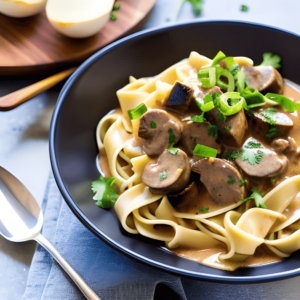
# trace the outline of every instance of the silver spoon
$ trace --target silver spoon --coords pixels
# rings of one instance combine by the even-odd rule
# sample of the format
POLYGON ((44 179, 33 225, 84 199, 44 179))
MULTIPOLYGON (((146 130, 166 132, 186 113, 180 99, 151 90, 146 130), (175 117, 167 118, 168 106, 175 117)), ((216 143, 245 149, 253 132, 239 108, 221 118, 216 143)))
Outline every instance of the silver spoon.
POLYGON ((43 214, 35 199, 21 182, 4 168, 0 167, 0 234, 9 241, 16 242, 23 242, 31 240, 34 240, 46 249, 68 274, 85 296, 87 299, 96 300, 100 300, 100 299, 81 277, 54 248, 49 241, 42 236, 40 232, 43 224, 43 214))

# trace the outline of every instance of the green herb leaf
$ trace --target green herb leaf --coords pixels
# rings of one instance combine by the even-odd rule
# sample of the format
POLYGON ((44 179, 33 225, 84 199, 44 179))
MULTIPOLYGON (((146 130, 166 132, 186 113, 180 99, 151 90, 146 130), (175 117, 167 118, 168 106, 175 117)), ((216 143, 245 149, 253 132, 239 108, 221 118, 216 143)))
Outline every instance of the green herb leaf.
POLYGON ((252 165, 259 164, 263 157, 263 152, 261 151, 257 151, 257 154, 255 151, 251 150, 247 150, 235 151, 229 150, 224 156, 225 159, 233 161, 239 157, 241 157, 242 161, 248 161, 248 163, 252 165))
POLYGON ((226 117, 220 110, 218 113, 218 117, 220 121, 224 123, 226 121, 226 117))
POLYGON ((151 121, 150 124, 150 128, 152 129, 156 129, 157 128, 157 124, 153 121, 151 121))
POLYGON ((205 119, 204 116, 204 112, 202 112, 201 115, 192 116, 191 119, 193 122, 203 123, 205 119))
POLYGON ((167 173, 164 171, 160 173, 160 181, 162 181, 166 179, 167 177, 167 173))
POLYGON ((263 62, 259 65, 262 66, 272 66, 276 69, 280 68, 282 66, 280 65, 281 57, 278 55, 274 55, 270 52, 267 52, 263 54, 263 62))
POLYGON ((240 184, 239 185, 240 187, 244 185, 247 181, 248 180, 244 180, 242 177, 240 180, 240 184))
POLYGON ((239 151, 238 151, 228 150, 230 151, 226 151, 228 152, 224 154, 223 157, 228 160, 233 161, 239 157, 243 155, 242 154, 245 152, 243 150, 239 151))
POLYGON ((196 137, 191 136, 190 138, 194 141, 198 140, 197 139, 196 137))
POLYGON ((209 125, 208 128, 208 133, 210 136, 214 136, 217 140, 218 136, 218 127, 214 125, 209 125))
POLYGON ((267 138, 272 138, 276 136, 278 132, 278 129, 275 127, 271 128, 267 131, 269 132, 264 136, 267 138))
POLYGON ((234 184, 236 182, 234 178, 232 176, 228 176, 229 178, 228 182, 226 183, 230 184, 234 184))
POLYGON ((244 151, 243 155, 241 157, 242 161, 248 161, 248 163, 252 165, 259 164, 263 157, 263 152, 258 150, 256 154, 255 151, 244 151))
POLYGON ((113 11, 116 11, 120 9, 120 4, 114 4, 113 9, 113 11))
POLYGON ((172 129, 170 128, 168 129, 169 135, 169 146, 168 151, 174 155, 176 155, 177 154, 179 150, 178 148, 174 148, 173 146, 176 140, 176 137, 172 129))
POLYGON ((272 107, 262 111, 261 113, 263 116, 266 122, 271 125, 276 125, 276 120, 274 119, 274 115, 276 115, 277 111, 275 108, 272 107))
POLYGON ((248 7, 245 5, 241 5, 240 10, 243 12, 247 12, 248 11, 248 7))
POLYGON ((224 129, 228 131, 232 128, 229 126, 225 126, 224 129))
POLYGON ((283 110, 287 112, 292 113, 296 110, 300 110, 300 103, 296 103, 290 99, 282 95, 275 94, 271 93, 267 93, 269 94, 266 94, 266 98, 276 102, 282 106, 283 110))
POLYGON ((261 144, 257 142, 249 141, 244 147, 248 149, 253 149, 262 147, 261 146, 261 144))
POLYGON ((143 103, 140 104, 136 107, 134 109, 128 110, 128 114, 131 120, 139 119, 146 111, 147 113, 147 108, 145 104, 143 103))
POLYGON ((190 2, 192 6, 193 10, 195 16, 200 16, 202 9, 202 8, 204 1, 202 0, 183 0, 181 4, 177 13, 176 19, 178 17, 183 5, 187 2, 190 2))
POLYGON ((171 21, 170 18, 166 18, 166 22, 170 22, 171 21))
POLYGON ((101 175, 97 180, 92 182, 91 187, 92 190, 95 194, 93 198, 95 200, 97 200, 96 205, 100 207, 105 209, 113 207, 115 203, 119 196, 115 191, 116 188, 114 184, 115 180, 115 177, 105 178, 101 175))
POLYGON ((275 178, 271 178, 271 182, 274 186, 275 185, 278 179, 278 177, 273 177, 275 178))
POLYGON ((209 207, 205 207, 201 209, 199 209, 199 212, 203 212, 201 213, 208 212, 209 211, 209 207))
POLYGON ((115 19, 116 21, 117 17, 114 11, 112 11, 110 17, 110 19, 114 21, 115 19))
POLYGON ((252 190, 252 194, 248 197, 241 200, 242 203, 251 199, 254 199, 256 207, 262 208, 266 209, 267 208, 263 201, 263 196, 257 189, 253 188, 252 190))
POLYGON ((195 155, 205 157, 216 157, 217 155, 217 150, 203 145, 197 144, 193 151, 193 155, 195 155))
POLYGON ((241 99, 242 98, 228 98, 227 101, 229 106, 233 106, 237 104, 241 99))

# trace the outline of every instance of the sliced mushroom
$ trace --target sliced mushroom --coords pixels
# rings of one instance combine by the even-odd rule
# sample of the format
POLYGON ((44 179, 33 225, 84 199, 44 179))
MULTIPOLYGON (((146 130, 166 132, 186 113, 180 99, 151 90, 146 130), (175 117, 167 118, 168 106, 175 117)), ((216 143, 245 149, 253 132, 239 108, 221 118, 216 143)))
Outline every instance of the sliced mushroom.
POLYGON ((207 117, 209 121, 217 126, 219 130, 219 134, 224 144, 228 146, 237 147, 241 147, 245 139, 248 128, 248 123, 243 109, 237 113, 231 116, 226 117, 226 122, 221 122, 219 118, 219 111, 217 107, 207 113, 207 117), (226 129, 231 128, 228 130, 226 129))
POLYGON ((216 149, 220 155, 222 151, 222 145, 218 144, 216 141, 215 137, 209 135, 208 132, 208 126, 211 124, 207 122, 201 123, 190 121, 186 121, 188 122, 183 122, 183 129, 181 138, 180 142, 180 146, 182 146, 184 150, 187 154, 188 156, 192 156, 193 155, 193 151, 196 145, 199 144, 207 146, 216 149))
MULTIPOLYGON (((288 132, 293 126, 293 121, 289 118, 287 114, 279 112, 277 112, 272 115, 272 120, 276 121, 276 125, 275 125, 278 131, 276 135, 277 136, 286 135, 288 132)), ((268 133, 269 129, 272 127, 266 120, 263 114, 263 111, 255 113, 254 112, 253 119, 254 120, 253 127, 254 131, 258 133, 259 135, 264 136, 268 133)))
POLYGON ((245 74, 248 82, 248 86, 259 91, 281 94, 283 93, 283 87, 284 85, 282 77, 276 69, 271 66, 260 66, 254 67, 249 65, 244 67, 243 65, 242 70, 245 74))
POLYGON ((199 190, 197 184, 193 181, 183 190, 179 193, 175 194, 170 194, 168 195, 168 199, 172 205, 173 206, 175 207, 176 206, 180 203, 187 200, 193 199, 197 199, 199 190))
POLYGON ((168 97, 165 102, 167 107, 178 111, 185 112, 188 110, 191 100, 193 99, 194 89, 189 86, 178 81, 176 81, 168 97))
POLYGON ((186 187, 189 181, 191 173, 191 167, 187 155, 180 149, 175 156, 167 150, 165 150, 158 159, 156 163, 149 163, 144 169, 142 176, 142 180, 150 189, 153 194, 167 194, 176 192, 180 191, 186 187))
POLYGON ((227 205, 231 204, 236 203, 244 198, 245 194, 245 187, 240 185, 241 175, 235 166, 231 163, 223 159, 216 158, 212 163, 206 158, 200 160, 196 162, 192 165, 192 171, 199 173, 201 182, 203 183, 212 199, 219 204, 225 204, 227 205))
POLYGON ((235 162, 246 174, 250 176, 261 177, 274 177, 278 175, 286 169, 288 162, 286 156, 281 155, 280 157, 273 151, 268 149, 261 145, 257 148, 252 149, 246 148, 249 141, 261 144, 256 140, 250 137, 245 143, 243 147, 244 151, 252 152, 253 155, 257 155, 259 151, 263 153, 263 156, 259 163, 250 164, 248 160, 242 160, 242 157, 236 158, 235 162))
POLYGON ((296 152, 298 147, 297 146, 296 142, 293 138, 289 137, 288 138, 287 140, 279 138, 272 141, 271 145, 274 150, 278 153, 294 153, 296 152))
POLYGON ((141 118, 138 132, 138 136, 143 139, 142 147, 145 153, 150 156, 156 156, 161 154, 169 145, 169 129, 173 129, 172 130, 176 138, 175 145, 179 140, 181 136, 182 128, 181 121, 174 117, 170 114, 163 110, 157 109, 153 109, 145 113, 141 118), (155 124, 155 128, 151 124, 155 124))

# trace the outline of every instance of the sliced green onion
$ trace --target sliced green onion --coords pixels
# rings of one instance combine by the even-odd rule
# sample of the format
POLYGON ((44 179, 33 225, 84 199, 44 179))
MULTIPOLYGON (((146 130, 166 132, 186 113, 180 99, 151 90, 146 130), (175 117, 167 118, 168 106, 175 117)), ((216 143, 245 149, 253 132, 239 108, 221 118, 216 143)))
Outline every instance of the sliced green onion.
POLYGON ((216 157, 217 155, 217 150, 203 145, 197 144, 195 148, 194 149, 193 154, 198 156, 207 157, 216 157))
POLYGON ((244 91, 241 94, 241 96, 245 98, 248 108, 251 108, 259 106, 264 105, 266 101, 264 96, 257 90, 253 89, 249 87, 246 87, 244 91))
POLYGON ((230 71, 237 66, 238 68, 238 66, 233 58, 234 57, 226 57, 224 60, 226 64, 228 70, 230 70, 230 71))
POLYGON ((147 113, 147 108, 145 104, 143 103, 140 104, 136 107, 134 109, 128 110, 128 114, 131 120, 139 119, 146 111, 147 113))
POLYGON ((215 107, 213 101, 212 101, 210 102, 209 102, 201 106, 201 108, 202 112, 206 112, 211 110, 215 107))
POLYGON ((247 109, 247 104, 246 106, 245 100, 239 93, 235 92, 229 92, 221 95, 220 100, 221 100, 220 103, 219 108, 223 115, 228 116, 238 113, 243 107, 246 109, 247 109), (229 106, 228 100, 230 99, 231 100, 231 104, 234 104, 231 106, 229 106), (237 100, 238 98, 238 103, 237 101, 236 105, 234 100, 237 100))
POLYGON ((235 87, 235 83, 233 75, 227 70, 220 67, 216 67, 216 84, 223 89, 227 90, 229 92, 233 92, 235 87), (219 78, 222 76, 223 76, 227 78, 228 82, 228 84, 224 82, 219 78))
POLYGON ((217 65, 222 59, 226 58, 226 55, 221 51, 219 51, 216 56, 215 56, 211 65, 213 67, 217 65))
POLYGON ((292 113, 296 110, 300 110, 300 103, 296 103, 290 99, 282 95, 270 93, 267 93, 265 97, 281 105, 284 111, 286 111, 290 113, 292 113))
POLYGON ((242 93, 244 90, 246 86, 246 76, 244 72, 240 71, 238 71, 236 76, 237 78, 236 85, 237 83, 237 91, 240 93, 242 93))
POLYGON ((207 68, 201 69, 200 69, 198 73, 198 78, 201 83, 202 83, 202 87, 207 88, 214 87, 216 84, 216 68, 212 67, 207 68))

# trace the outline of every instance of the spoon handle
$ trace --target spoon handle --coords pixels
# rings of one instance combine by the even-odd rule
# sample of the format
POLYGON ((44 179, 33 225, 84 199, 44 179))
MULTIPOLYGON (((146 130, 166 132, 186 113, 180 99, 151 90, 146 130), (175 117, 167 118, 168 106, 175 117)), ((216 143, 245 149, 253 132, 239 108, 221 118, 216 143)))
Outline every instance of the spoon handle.
POLYGON ((56 250, 49 241, 40 234, 35 238, 35 242, 36 241, 47 250, 60 265, 72 279, 74 282, 85 296, 88 300, 101 300, 82 278, 56 250))

